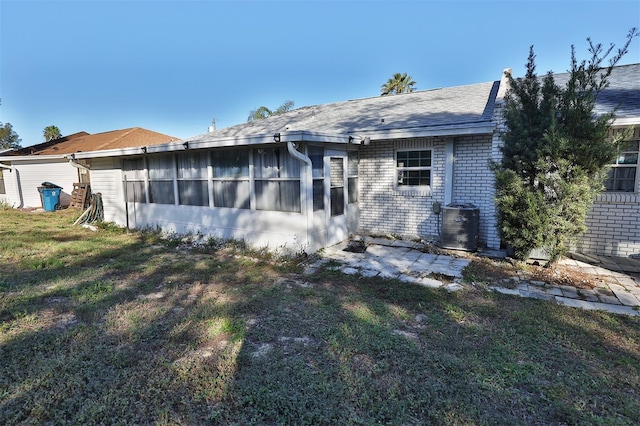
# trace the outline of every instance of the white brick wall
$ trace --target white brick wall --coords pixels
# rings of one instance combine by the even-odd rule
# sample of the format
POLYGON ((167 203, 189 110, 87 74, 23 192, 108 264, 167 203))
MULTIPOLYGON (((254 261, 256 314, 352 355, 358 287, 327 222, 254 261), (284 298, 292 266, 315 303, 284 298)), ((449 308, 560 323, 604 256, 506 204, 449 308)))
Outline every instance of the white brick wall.
MULTIPOLYGON (((407 141, 376 141, 362 149, 360 156, 361 200, 360 228, 362 232, 396 234, 408 236, 434 237, 438 235, 438 227, 442 218, 432 213, 432 205, 435 201, 444 204, 445 139, 416 139, 407 141), (432 179, 430 192, 408 191, 400 191, 395 188, 396 171, 394 157, 394 149, 399 144, 409 146, 413 149, 432 149, 432 179)), ((474 203, 480 210, 480 244, 495 248, 500 247, 495 228, 495 215, 493 182, 494 178, 489 166, 492 155, 492 139, 490 135, 461 137, 455 139, 454 160, 454 169, 453 202, 474 203)))
POLYGON ((496 213, 494 199, 494 175, 490 168, 490 163, 492 156, 492 141, 491 136, 479 136, 456 138, 454 152, 453 203, 471 203, 479 208, 480 218, 479 240, 481 244, 494 248, 499 248, 499 240, 494 236, 495 232, 496 213))
POLYGON ((587 218, 587 231, 573 249, 581 252, 612 256, 627 256, 640 254, 640 193, 603 193, 597 199, 587 218))
POLYGON ((394 154, 395 145, 394 141, 376 141, 360 151, 360 188, 361 192, 360 205, 360 229, 365 232, 397 234, 407 236, 432 236, 437 235, 437 220, 432 211, 432 203, 436 201, 442 203, 444 192, 443 180, 444 172, 444 141, 432 143, 425 139, 411 140, 413 146, 417 149, 432 149, 432 180, 430 193, 397 191, 394 184, 397 178, 395 165, 394 154))

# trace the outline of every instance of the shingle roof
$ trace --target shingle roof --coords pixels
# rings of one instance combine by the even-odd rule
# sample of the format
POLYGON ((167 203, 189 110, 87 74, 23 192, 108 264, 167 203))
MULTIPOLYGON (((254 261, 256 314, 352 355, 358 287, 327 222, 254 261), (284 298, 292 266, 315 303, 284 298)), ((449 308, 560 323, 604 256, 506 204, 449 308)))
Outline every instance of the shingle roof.
POLYGON ((615 67, 609 79, 610 83, 609 87, 603 91, 597 99, 596 112, 601 113, 605 111, 610 111, 614 108, 619 105, 619 107, 616 113, 616 118, 623 118, 640 117, 640 63, 615 67))
POLYGON ((14 151, 14 155, 58 155, 82 152, 145 146, 161 144, 179 140, 180 139, 171 136, 137 127, 94 134, 89 134, 85 132, 81 132, 52 141, 24 148, 14 151))
MULTIPOLYGON (((609 86, 600 93, 596 101, 595 114, 609 113, 617 107, 616 116, 617 119, 626 118, 640 118, 640 63, 635 64, 615 66, 609 78, 609 86)), ((563 87, 569 79, 569 73, 554 73, 553 77, 556 84, 563 87)))
POLYGON ((304 107, 290 111, 284 114, 233 126, 190 138, 185 140, 212 140, 217 138, 250 136, 285 131, 303 131, 342 135, 366 132, 403 129, 422 129, 431 127, 456 126, 491 122, 495 98, 499 82, 491 82, 470 85, 436 89, 395 95, 382 96, 304 107))

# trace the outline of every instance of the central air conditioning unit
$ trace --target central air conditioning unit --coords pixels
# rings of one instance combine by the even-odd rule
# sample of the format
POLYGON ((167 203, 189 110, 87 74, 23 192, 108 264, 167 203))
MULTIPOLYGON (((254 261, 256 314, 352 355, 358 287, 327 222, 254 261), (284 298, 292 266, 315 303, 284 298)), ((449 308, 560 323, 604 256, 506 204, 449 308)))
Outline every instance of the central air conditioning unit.
POLYGON ((473 252, 477 250, 479 230, 479 210, 475 205, 468 203, 452 203, 442 208, 443 216, 441 242, 441 247, 449 249, 462 250, 473 252))

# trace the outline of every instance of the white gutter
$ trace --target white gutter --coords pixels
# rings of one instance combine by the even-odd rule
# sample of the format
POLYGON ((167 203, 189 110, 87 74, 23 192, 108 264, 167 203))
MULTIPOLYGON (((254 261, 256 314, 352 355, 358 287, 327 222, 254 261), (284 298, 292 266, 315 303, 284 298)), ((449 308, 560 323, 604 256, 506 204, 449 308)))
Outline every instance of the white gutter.
POLYGON ((312 163, 310 158, 306 155, 298 151, 294 145, 294 142, 287 142, 287 148, 290 155, 296 159, 304 163, 308 166, 305 171, 306 171, 304 188, 305 188, 305 200, 307 224, 306 223, 307 243, 311 247, 311 231, 310 227, 313 221, 313 201, 312 186, 313 179, 311 175, 312 173, 312 163))
POLYGON ((7 169, 11 172, 13 172, 15 184, 15 189, 18 195, 19 199, 19 205, 15 208, 22 208, 24 204, 24 203, 20 182, 18 169, 13 166, 8 166, 4 164, 0 163, 0 167, 7 169))
POLYGON ((64 160, 68 154, 57 154, 55 155, 27 155, 5 156, 0 156, 0 161, 9 161, 13 162, 24 161, 40 161, 40 162, 48 160, 64 160))
POLYGON ((170 152, 176 152, 194 149, 220 148, 272 144, 291 141, 300 142, 334 143, 336 144, 363 143, 366 135, 370 141, 399 138, 435 137, 444 136, 460 136, 472 134, 493 134, 496 125, 492 122, 478 122, 454 125, 431 126, 427 128, 418 127, 399 129, 371 129, 355 130, 341 134, 294 130, 277 132, 270 134, 227 136, 214 136, 210 134, 206 134, 189 139, 169 143, 138 147, 113 149, 97 151, 79 152, 75 153, 75 159, 81 159, 126 156, 170 152))

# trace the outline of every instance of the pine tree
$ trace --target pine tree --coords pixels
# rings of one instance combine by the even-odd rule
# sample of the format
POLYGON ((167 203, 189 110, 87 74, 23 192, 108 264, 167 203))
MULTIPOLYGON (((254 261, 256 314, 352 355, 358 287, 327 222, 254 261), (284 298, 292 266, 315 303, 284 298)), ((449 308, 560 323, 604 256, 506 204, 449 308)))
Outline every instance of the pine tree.
POLYGON ((622 133, 612 140, 607 137, 616 111, 594 117, 597 95, 610 84, 608 80, 615 66, 628 51, 629 43, 639 34, 634 27, 627 36, 627 43, 614 54, 607 67, 602 66, 604 60, 613 52, 614 44, 604 51, 602 44, 594 44, 588 38, 590 59, 578 62, 573 45, 571 52, 571 66, 567 83, 562 88, 555 83, 554 75, 550 72, 540 81, 535 71, 535 55, 531 46, 525 78, 514 79, 508 75, 510 86, 505 98, 504 115, 506 130, 503 134, 502 161, 494 166, 496 177, 496 200, 499 228, 502 239, 513 247, 516 257, 525 259, 534 248, 547 248, 550 252, 550 265, 566 252, 572 241, 586 230, 586 218, 596 195, 603 189, 603 181, 608 165, 612 163, 618 148, 628 134, 622 133))

